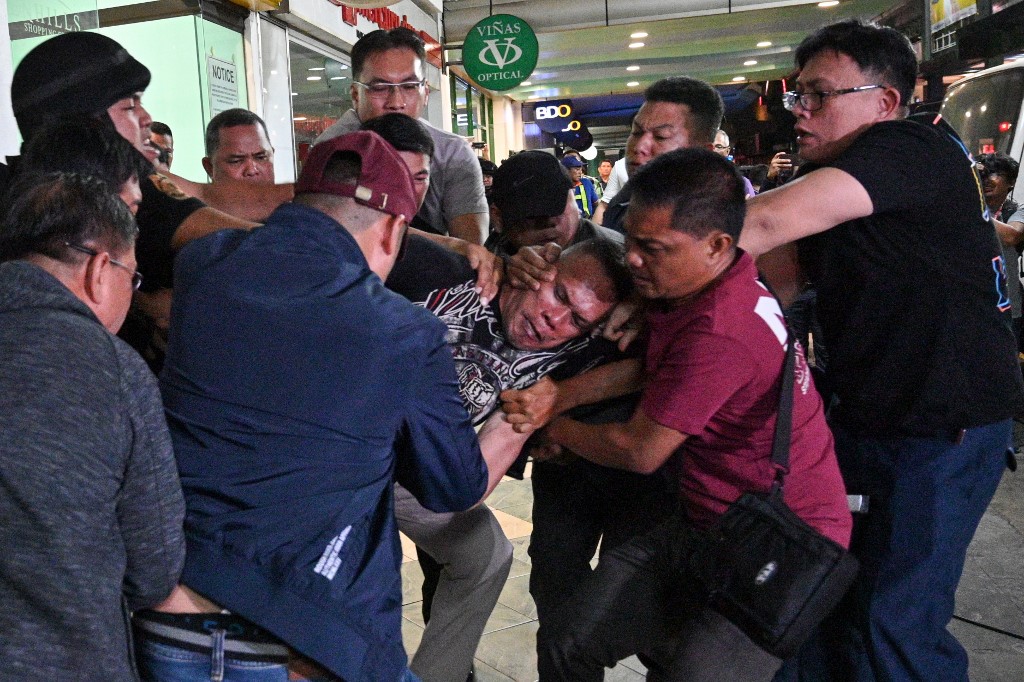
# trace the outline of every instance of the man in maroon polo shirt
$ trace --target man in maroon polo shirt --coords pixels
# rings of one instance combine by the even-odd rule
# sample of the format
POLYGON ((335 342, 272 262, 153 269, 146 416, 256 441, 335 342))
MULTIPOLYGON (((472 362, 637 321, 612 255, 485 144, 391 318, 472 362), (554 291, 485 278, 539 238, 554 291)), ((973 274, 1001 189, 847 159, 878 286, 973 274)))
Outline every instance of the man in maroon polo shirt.
MULTIPOLYGON (((742 180, 731 163, 707 150, 685 149, 665 154, 646 165, 632 177, 633 195, 626 219, 629 249, 626 258, 638 292, 651 302, 642 400, 629 422, 593 425, 558 416, 547 426, 547 439, 595 463, 648 474, 669 463, 682 500, 680 511, 662 525, 623 544, 604 556, 592 577, 581 585, 555 628, 548 651, 557 669, 550 679, 602 680, 603 669, 636 652, 661 680, 769 680, 782 662, 761 650, 728 621, 701 607, 699 582, 688 570, 690 555, 704 542, 705 532, 735 499, 747 491, 768 492, 776 475, 770 458, 788 333, 777 301, 759 281, 752 258, 736 247, 746 208, 742 180)), ((783 498, 794 512, 819 532, 847 546, 852 524, 829 430, 801 348, 797 348, 790 462, 783 498)))

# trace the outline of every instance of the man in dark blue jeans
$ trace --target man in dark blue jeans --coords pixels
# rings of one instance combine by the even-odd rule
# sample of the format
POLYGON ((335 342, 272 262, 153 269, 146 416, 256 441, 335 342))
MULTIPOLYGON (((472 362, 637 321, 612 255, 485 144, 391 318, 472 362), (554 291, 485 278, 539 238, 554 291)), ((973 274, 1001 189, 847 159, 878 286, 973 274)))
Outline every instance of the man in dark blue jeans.
POLYGON ((999 481, 1011 435, 1011 417, 1024 406, 1024 395, 1010 323, 1004 264, 973 168, 959 141, 936 127, 902 120, 916 77, 917 64, 908 39, 893 30, 843 21, 807 37, 795 54, 801 72, 783 102, 795 114, 800 157, 806 161, 794 182, 751 199, 739 246, 757 255, 806 237, 803 243, 820 255, 816 280, 819 314, 829 352, 829 378, 834 397, 828 418, 836 436, 836 450, 848 492, 870 495, 871 511, 856 522, 851 547, 862 567, 846 608, 838 608, 826 647, 832 680, 967 680, 967 654, 947 629, 968 546, 999 481))

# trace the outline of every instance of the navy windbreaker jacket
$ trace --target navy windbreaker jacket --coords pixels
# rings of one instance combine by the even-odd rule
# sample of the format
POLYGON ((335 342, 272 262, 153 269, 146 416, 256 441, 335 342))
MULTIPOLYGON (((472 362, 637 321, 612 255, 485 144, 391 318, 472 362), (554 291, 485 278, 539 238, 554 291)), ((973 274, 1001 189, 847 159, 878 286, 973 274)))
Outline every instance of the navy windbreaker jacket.
POLYGON ((487 473, 471 423, 459 396, 454 364, 445 342, 446 327, 427 311, 388 291, 368 267, 353 237, 323 212, 292 203, 277 209, 265 226, 251 232, 223 231, 187 245, 177 258, 170 342, 161 384, 186 499, 186 562, 181 582, 225 608, 259 624, 345 680, 397 680, 407 664, 400 633, 401 606, 400 547, 393 513, 392 484, 396 478, 432 511, 458 511, 472 506, 485 491, 487 473))

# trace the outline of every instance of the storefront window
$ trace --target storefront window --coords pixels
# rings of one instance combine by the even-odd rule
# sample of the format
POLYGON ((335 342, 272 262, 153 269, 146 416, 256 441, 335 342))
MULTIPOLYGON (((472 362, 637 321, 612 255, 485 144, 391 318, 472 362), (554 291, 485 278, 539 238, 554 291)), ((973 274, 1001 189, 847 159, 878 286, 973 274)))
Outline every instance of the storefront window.
POLYGON ((340 54, 327 54, 293 38, 290 48, 291 92, 296 154, 300 166, 315 138, 341 117, 352 105, 350 94, 352 77, 349 58, 340 54))

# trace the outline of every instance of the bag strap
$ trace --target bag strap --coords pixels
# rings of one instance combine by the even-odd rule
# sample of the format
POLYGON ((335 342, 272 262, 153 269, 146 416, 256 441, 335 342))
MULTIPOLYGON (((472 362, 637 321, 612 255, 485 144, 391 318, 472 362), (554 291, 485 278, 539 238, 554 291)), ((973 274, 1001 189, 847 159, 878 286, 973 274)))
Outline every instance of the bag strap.
POLYGON ((772 489, 773 494, 781 490, 783 485, 785 475, 789 472, 789 453, 791 442, 793 397, 793 391, 795 372, 795 353, 796 339, 787 324, 787 347, 782 372, 782 377, 776 424, 772 452, 772 462, 777 467, 775 482, 772 489))

